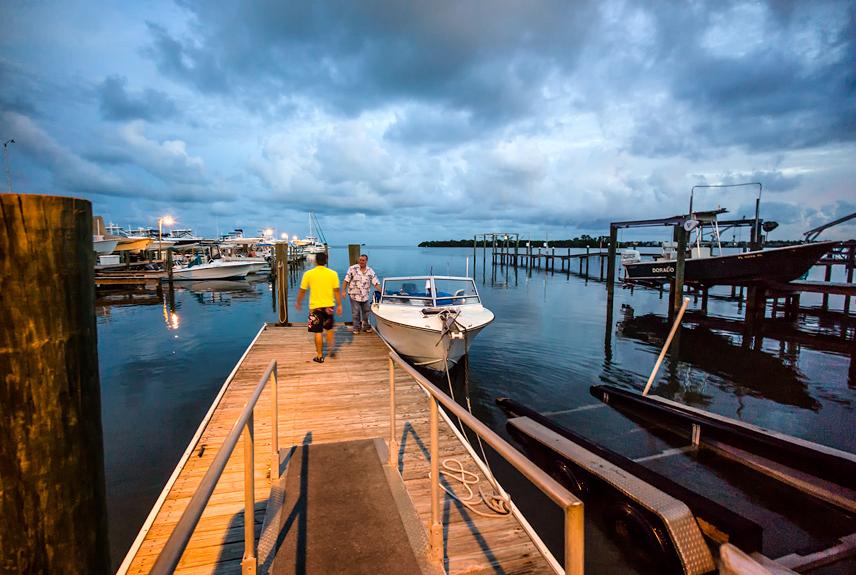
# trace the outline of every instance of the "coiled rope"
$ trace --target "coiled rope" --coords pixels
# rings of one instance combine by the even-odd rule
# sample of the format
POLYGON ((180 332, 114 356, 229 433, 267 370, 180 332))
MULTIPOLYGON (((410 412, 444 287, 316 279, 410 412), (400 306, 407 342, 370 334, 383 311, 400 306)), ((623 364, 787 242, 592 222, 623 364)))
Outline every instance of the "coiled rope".
MULTIPOLYGON (((452 492, 440 483, 444 491, 474 513, 486 517, 491 517, 507 515, 511 512, 510 499, 507 495, 497 493, 496 486, 496 480, 486 456, 480 436, 476 434, 477 441, 486 467, 493 492, 487 495, 481 485, 481 479, 479 475, 464 469, 464 465, 458 458, 450 457, 442 460, 443 473, 447 478, 457 480, 467 491, 467 497, 462 497, 452 492), (478 485, 478 490, 480 501, 493 512, 487 513, 475 507, 479 504, 471 485, 478 485)), ((449 370, 447 347, 443 345, 444 369, 452 400, 456 400, 449 370)), ((472 409, 468 385, 469 375, 468 362, 465 366, 465 390, 466 404, 468 411, 472 416, 472 409)), ((456 318, 454 323, 458 325, 463 333, 466 353, 468 345, 466 328, 458 323, 456 318)), ((462 436, 469 446, 473 447, 466 433, 463 423, 459 421, 462 436)), ((443 336, 448 334, 441 334, 441 341, 443 336)))

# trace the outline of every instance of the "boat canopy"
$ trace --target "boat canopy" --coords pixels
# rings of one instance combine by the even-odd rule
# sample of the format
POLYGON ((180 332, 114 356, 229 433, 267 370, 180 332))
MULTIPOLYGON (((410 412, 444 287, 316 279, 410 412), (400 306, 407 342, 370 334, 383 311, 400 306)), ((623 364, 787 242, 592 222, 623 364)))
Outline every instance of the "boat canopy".
POLYGON ((379 303, 428 307, 477 304, 481 303, 475 283, 471 278, 461 277, 427 276, 412 276, 408 277, 394 277, 384 279, 379 303))

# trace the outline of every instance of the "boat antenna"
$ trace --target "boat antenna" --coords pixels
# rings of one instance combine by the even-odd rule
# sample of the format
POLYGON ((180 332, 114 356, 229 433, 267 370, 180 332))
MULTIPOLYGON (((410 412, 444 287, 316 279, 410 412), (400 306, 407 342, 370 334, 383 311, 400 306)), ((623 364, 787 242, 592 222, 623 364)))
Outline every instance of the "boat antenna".
POLYGON ((10 167, 8 159, 8 145, 16 143, 14 139, 9 139, 3 143, 3 154, 4 166, 7 178, 8 190, 9 193, 12 193, 12 184, 10 167))

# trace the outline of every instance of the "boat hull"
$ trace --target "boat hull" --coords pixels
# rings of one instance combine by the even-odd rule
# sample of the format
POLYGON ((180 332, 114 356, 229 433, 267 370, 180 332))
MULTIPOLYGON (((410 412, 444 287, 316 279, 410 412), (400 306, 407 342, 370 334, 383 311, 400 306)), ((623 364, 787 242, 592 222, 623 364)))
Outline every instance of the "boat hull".
POLYGON ((223 257, 224 261, 248 264, 251 268, 250 274, 262 274, 271 272, 271 266, 269 262, 262 257, 228 257, 223 257))
POLYGON ((152 240, 148 238, 120 238, 114 251, 138 251, 146 249, 151 244, 152 240))
POLYGON ((382 338, 401 355, 410 360, 414 365, 438 371, 442 371, 453 366, 469 351, 469 347, 474 339, 490 322, 467 328, 466 337, 454 338, 447 334, 441 336, 441 326, 439 318, 429 318, 428 322, 432 327, 418 327, 396 322, 377 313, 377 306, 374 306, 375 329, 382 338))
POLYGON ((233 262, 226 262, 218 265, 210 264, 204 264, 187 268, 183 268, 174 270, 173 275, 173 280, 209 280, 232 279, 242 279, 246 277, 252 268, 252 264, 248 264, 233 262))
MULTIPOLYGON (((713 257, 685 260, 684 283, 707 286, 720 285, 754 285, 789 282, 802 276, 816 263, 818 259, 835 246, 837 242, 821 242, 821 243, 801 245, 713 257)), ((676 268, 676 260, 657 260, 624 264, 625 279, 632 282, 655 283, 664 283, 674 279, 676 268)))
POLYGON ((96 253, 102 255, 110 254, 117 248, 118 240, 103 239, 101 240, 93 240, 93 247, 96 253))

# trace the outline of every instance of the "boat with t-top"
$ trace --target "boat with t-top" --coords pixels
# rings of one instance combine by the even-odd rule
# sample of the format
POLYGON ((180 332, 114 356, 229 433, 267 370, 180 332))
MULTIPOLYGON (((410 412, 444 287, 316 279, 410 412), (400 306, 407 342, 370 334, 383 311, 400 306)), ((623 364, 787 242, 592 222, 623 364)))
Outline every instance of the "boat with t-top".
MULTIPOLYGON (((836 246, 838 242, 818 242, 783 247, 751 250, 746 252, 727 254, 722 250, 719 216, 728 211, 720 208, 716 210, 693 212, 683 218, 683 229, 692 234, 685 253, 684 280, 686 284, 707 287, 718 285, 769 285, 789 282, 806 274, 822 256, 836 246)), ((662 254, 655 256, 653 260, 643 260, 642 255, 638 250, 627 249, 622 252, 621 262, 625 272, 625 280, 632 283, 657 285, 674 280, 677 268, 677 242, 664 242, 662 254)), ((756 229, 760 230, 762 226, 757 224, 756 229)))

